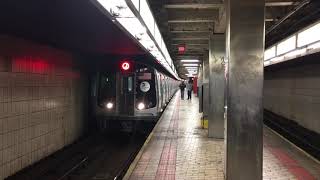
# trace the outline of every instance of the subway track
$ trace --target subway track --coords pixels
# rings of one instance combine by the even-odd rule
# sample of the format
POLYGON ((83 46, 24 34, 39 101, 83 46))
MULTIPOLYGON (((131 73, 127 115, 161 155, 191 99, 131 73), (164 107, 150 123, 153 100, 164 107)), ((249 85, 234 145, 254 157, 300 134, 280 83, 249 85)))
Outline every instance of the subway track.
MULTIPOLYGON (((121 179, 145 141, 153 126, 149 124, 146 126, 139 126, 139 129, 143 128, 143 131, 138 132, 134 131, 130 133, 118 131, 99 133, 85 137, 42 160, 29 167, 28 167, 8 178, 5 180, 112 180, 121 179)), ((271 128, 319 160, 319 154, 320 154, 318 138, 311 132, 302 130, 295 124, 290 123, 290 121, 265 110, 264 113, 264 123, 271 128), (305 138, 311 140, 311 143, 306 143, 305 138)))
POLYGON ((97 180, 110 180, 121 179, 132 161, 140 149, 151 130, 153 126, 148 126, 146 132, 148 133, 133 132, 129 133, 116 131, 117 132, 100 133, 86 137, 48 157, 23 170, 6 179, 8 180, 88 180, 92 179, 97 180))
POLYGON ((65 173, 68 173, 58 179, 65 180, 75 179, 73 180, 98 179, 104 180, 113 179, 121 179, 122 175, 122 172, 126 170, 127 166, 132 158, 140 148, 143 143, 145 139, 145 136, 135 135, 131 137, 127 134, 116 134, 117 137, 109 134, 109 139, 100 145, 90 151, 85 159, 65 173))
POLYGON ((275 114, 267 110, 264 110, 264 124, 266 125, 278 133, 303 150, 317 159, 320 160, 320 140, 319 142, 320 136, 318 136, 320 135, 305 128, 304 128, 293 121, 285 118, 281 116, 275 114))

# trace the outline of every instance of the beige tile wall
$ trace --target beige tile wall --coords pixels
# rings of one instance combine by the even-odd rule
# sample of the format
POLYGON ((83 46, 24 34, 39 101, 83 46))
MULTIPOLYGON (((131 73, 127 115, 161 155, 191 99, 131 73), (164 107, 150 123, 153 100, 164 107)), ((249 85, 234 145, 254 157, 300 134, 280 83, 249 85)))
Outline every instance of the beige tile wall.
POLYGON ((265 72, 264 91, 264 108, 265 108, 275 113, 295 121, 302 126, 309 129, 314 131, 320 133, 320 119, 319 121, 320 113, 320 65, 315 64, 311 65, 305 65, 293 68, 280 69, 281 71, 265 72))
MULTIPOLYGON (((85 74, 74 68, 74 62, 71 56, 64 52, 52 48, 40 46, 30 42, 14 39, 11 41, 9 37, 0 37, 0 42, 12 42, 7 47, 6 51, 0 51, 0 180, 1 180, 32 164, 73 142, 84 132, 86 126, 87 82, 87 78, 85 74)), ((0 43, 0 48, 4 45, 0 43)))

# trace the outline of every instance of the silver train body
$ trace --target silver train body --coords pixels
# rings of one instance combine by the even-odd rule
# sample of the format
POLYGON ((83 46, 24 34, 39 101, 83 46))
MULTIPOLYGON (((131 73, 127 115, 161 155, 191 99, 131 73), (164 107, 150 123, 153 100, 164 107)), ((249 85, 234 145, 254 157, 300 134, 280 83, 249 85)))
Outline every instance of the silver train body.
POLYGON ((93 112, 100 126, 106 126, 102 124, 113 122, 111 121, 138 121, 142 120, 147 121, 154 121, 156 120, 178 88, 178 81, 169 77, 155 69, 142 64, 135 63, 133 69, 129 71, 126 71, 121 68, 114 68, 113 70, 105 72, 98 72, 93 76, 92 83, 92 91, 91 100, 93 108, 93 112))

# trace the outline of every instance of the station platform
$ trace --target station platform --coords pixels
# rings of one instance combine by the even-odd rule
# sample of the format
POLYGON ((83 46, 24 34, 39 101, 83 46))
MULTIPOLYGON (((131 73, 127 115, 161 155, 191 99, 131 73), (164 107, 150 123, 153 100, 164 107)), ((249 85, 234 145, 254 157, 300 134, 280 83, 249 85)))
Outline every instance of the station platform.
MULTIPOLYGON (((176 180, 205 179, 224 179, 224 140, 211 138, 207 138, 207 130, 202 128, 200 119, 201 115, 198 111, 198 100, 195 96, 191 101, 185 100, 180 100, 180 93, 176 93, 159 120, 157 124, 137 156, 129 168, 124 179, 136 180, 169 179, 176 180)), ((320 163, 305 154, 294 146, 266 127, 264 127, 263 175, 263 179, 271 180, 284 179, 300 179, 307 180, 320 179, 320 163)))

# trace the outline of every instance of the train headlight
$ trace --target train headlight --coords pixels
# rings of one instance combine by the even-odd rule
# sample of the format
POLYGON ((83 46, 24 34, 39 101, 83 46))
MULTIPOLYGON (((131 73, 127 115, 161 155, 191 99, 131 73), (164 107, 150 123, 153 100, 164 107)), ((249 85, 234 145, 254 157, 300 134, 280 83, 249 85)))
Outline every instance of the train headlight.
POLYGON ((137 107, 140 111, 141 110, 145 109, 145 104, 143 103, 139 103, 137 107))
POLYGON ((108 109, 112 109, 114 105, 113 103, 109 102, 106 104, 106 108, 108 109))

